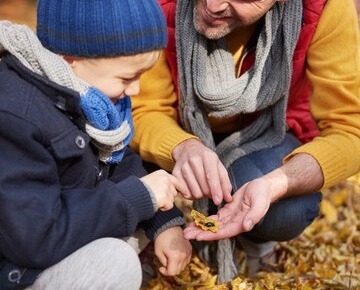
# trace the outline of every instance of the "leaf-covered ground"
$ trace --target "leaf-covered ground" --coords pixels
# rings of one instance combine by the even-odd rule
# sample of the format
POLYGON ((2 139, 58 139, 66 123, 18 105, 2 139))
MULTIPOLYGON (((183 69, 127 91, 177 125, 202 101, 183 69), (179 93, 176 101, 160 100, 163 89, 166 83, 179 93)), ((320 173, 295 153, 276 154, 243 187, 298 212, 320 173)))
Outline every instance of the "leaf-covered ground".
MULTIPOLYGON (((347 181, 324 192, 324 198, 321 205, 321 216, 299 237, 289 242, 283 242, 278 245, 277 252, 279 259, 278 264, 272 265, 275 271, 271 272, 261 272, 253 279, 247 279, 244 253, 237 250, 237 255, 240 266, 239 276, 230 283, 226 284, 216 285, 216 270, 208 268, 195 254, 189 267, 178 276, 171 278, 165 277, 158 274, 156 278, 150 281, 146 290, 172 290, 176 289, 183 290, 247 289, 264 290, 276 289, 321 290, 346 289, 350 290, 360 289, 360 173, 347 181)), ((180 204, 188 215, 188 204, 180 204)))

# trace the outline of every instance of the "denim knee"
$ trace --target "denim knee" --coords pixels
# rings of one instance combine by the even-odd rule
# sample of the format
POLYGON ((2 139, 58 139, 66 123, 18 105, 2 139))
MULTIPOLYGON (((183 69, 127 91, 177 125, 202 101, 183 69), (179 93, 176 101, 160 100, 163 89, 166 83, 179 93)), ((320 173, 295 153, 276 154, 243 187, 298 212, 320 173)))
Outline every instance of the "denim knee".
POLYGON ((245 237, 255 242, 278 241, 286 241, 297 237, 313 222, 315 218, 319 216, 320 210, 320 204, 322 197, 321 192, 288 198, 281 200, 271 205, 268 212, 260 222, 249 232, 244 234, 245 237))

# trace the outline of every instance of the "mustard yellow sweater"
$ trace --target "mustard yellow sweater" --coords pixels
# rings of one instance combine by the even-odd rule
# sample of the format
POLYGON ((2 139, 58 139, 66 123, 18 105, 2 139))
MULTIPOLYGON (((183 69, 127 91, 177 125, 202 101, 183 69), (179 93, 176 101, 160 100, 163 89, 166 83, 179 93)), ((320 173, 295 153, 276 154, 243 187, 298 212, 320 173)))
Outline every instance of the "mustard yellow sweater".
MULTIPOLYGON (((314 157, 321 166, 324 177, 324 187, 330 186, 360 171, 360 41, 357 16, 353 0, 328 0, 307 53, 307 75, 313 87, 310 103, 310 109, 313 117, 320 131, 320 136, 296 149, 285 160, 298 153, 307 153, 314 157)), ((185 132, 180 126, 177 120, 178 116, 175 106, 176 94, 165 55, 163 52, 158 62, 152 69, 144 74, 141 79, 140 95, 133 97, 133 112, 135 128, 135 134, 131 146, 138 151, 144 160, 156 163, 161 167, 170 171, 174 164, 172 153, 173 148, 185 140, 196 137, 185 132)), ((239 63, 243 56, 243 50, 254 28, 250 27, 238 30, 227 38, 229 49, 233 53, 235 65, 239 63)), ((211 120, 213 129, 220 127, 232 127, 236 121, 231 118, 221 120, 211 120)))

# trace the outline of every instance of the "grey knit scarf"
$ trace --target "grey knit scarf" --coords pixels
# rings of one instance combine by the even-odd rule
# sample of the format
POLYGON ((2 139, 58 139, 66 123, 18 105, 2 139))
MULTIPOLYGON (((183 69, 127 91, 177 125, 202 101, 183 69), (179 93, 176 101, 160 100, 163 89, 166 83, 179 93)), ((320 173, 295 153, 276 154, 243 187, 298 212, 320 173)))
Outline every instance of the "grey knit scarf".
MULTIPOLYGON (((258 39, 256 50, 256 58, 253 67, 239 78, 236 78, 232 54, 227 49, 225 39, 209 40, 195 31, 193 21, 193 1, 187 0, 178 0, 176 20, 176 41, 179 73, 180 117, 185 130, 199 137, 203 143, 216 152, 227 168, 238 158, 259 150, 272 147, 280 143, 285 136, 286 124, 285 116, 292 71, 292 58, 301 28, 302 14, 302 1, 294 0, 283 3, 278 2, 266 13, 263 27, 258 39), (233 133, 216 146, 211 131, 208 115, 219 118, 254 112, 262 111, 259 116, 250 126, 233 133)), ((233 242, 227 239, 218 241, 217 259, 219 270, 218 282, 221 283, 233 279, 237 273, 232 257, 233 242)), ((197 201, 194 206, 201 211, 207 211, 207 201, 197 201)))
MULTIPOLYGON (((0 52, 8 51, 13 55, 26 67, 35 73, 45 77, 54 82, 60 85, 71 89, 77 92, 82 96, 87 96, 89 92, 95 91, 92 87, 84 81, 76 76, 67 62, 57 55, 48 50, 43 46, 34 33, 29 27, 12 23, 8 21, 0 21, 0 52)), ((93 140, 95 145, 99 150, 100 159, 105 162, 109 160, 114 152, 117 152, 125 147, 125 141, 130 135, 132 131, 130 124, 125 121, 118 128, 111 130, 102 130, 92 126, 88 121, 85 127, 86 131, 93 140)))

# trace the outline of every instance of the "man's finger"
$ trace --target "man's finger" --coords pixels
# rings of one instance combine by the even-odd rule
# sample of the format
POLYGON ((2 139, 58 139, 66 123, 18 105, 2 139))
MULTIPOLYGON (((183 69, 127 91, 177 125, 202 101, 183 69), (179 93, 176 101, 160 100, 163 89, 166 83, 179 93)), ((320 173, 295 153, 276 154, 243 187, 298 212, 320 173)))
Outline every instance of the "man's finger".
POLYGON ((204 168, 204 166, 202 166, 202 160, 200 159, 199 158, 198 163, 194 164, 193 162, 191 165, 191 173, 194 177, 201 193, 201 197, 205 196, 209 196, 211 191, 210 190, 206 176, 204 168))
POLYGON ((211 197, 215 205, 218 205, 222 203, 223 197, 222 189, 220 180, 220 176, 219 171, 217 165, 219 161, 212 158, 209 158, 209 160, 204 160, 204 165, 205 177, 207 182, 209 186, 211 197))
POLYGON ((186 170, 185 168, 185 164, 182 171, 182 175, 189 189, 193 199, 199 199, 205 196, 202 190, 196 175, 195 174, 192 169, 189 165, 186 166, 186 170))
POLYGON ((232 201, 232 197, 231 193, 232 191, 232 187, 231 182, 229 178, 228 173, 224 166, 219 161, 218 167, 220 179, 221 186, 223 194, 223 198, 226 202, 230 202, 232 201))
POLYGON ((254 202, 253 203, 250 209, 245 215, 243 219, 243 225, 244 231, 250 231, 265 215, 268 209, 268 207, 262 203, 262 200, 258 200, 254 202))

